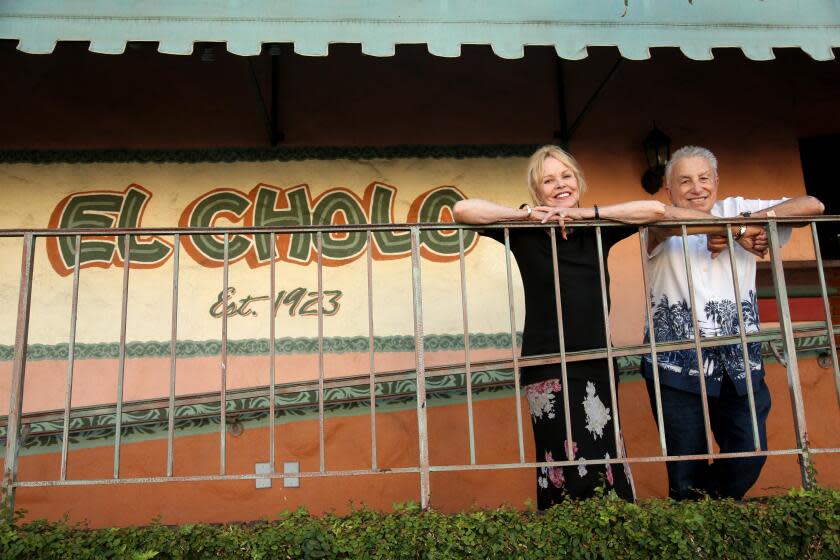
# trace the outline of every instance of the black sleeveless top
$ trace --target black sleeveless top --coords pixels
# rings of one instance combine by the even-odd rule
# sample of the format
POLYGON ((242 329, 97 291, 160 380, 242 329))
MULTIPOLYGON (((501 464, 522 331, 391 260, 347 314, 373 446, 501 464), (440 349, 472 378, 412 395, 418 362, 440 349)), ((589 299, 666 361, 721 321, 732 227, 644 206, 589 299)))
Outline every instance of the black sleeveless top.
MULTIPOLYGON (((557 256, 566 352, 606 348, 606 343, 595 227, 567 228, 568 239, 564 240, 558 230, 556 234, 557 256)), ((509 230, 510 247, 519 268, 525 292, 525 318, 521 356, 560 353, 552 260, 551 239, 546 230, 539 228, 518 228, 509 230)), ((606 359, 567 363, 568 378, 600 379, 607 380, 609 373, 606 359)), ((609 307, 609 275, 606 262, 612 245, 637 232, 636 226, 601 227, 606 289, 609 307)), ((561 376, 560 364, 527 367, 522 369, 522 384, 530 384, 561 376)), ((504 244, 504 233, 502 229, 481 231, 482 235, 504 244)))

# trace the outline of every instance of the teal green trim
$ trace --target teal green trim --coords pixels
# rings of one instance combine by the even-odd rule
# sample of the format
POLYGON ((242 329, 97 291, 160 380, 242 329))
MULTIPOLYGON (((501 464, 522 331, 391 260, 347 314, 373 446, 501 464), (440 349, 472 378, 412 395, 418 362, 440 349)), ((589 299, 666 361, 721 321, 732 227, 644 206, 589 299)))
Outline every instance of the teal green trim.
POLYGON ((336 147, 323 146, 303 147, 256 148, 234 148, 171 150, 112 149, 94 150, 0 150, 0 163, 54 164, 59 163, 212 163, 274 161, 400 159, 461 159, 515 157, 529 157, 539 145, 533 144, 513 144, 489 145, 419 145, 336 147))
MULTIPOLYGON (((216 356, 221 353, 221 340, 206 340, 202 341, 180 340, 177 344, 177 357, 182 358, 216 356)), ((324 338, 323 352, 333 354, 356 352, 369 352, 369 339, 365 336, 324 338)), ((170 357, 170 341, 139 341, 126 343, 126 357, 133 358, 170 357)), ((75 347, 75 359, 117 359, 119 355, 119 344, 115 342, 105 343, 77 343, 75 347)), ((282 354, 312 354, 320 352, 317 337, 305 338, 282 337, 276 339, 276 352, 282 354)), ((229 339, 227 345, 227 354, 235 356, 260 356, 269 354, 269 338, 239 340, 229 339)), ((69 346, 66 342, 52 345, 29 344, 26 359, 32 361, 47 360, 67 360, 69 346)), ((395 335, 375 337, 374 346, 376 352, 415 352, 414 336, 395 335)), ((510 348, 510 333, 475 333, 470 335, 471 349, 510 348)), ((424 337, 425 351, 455 350, 464 348, 462 335, 432 334, 424 337)), ((0 361, 12 361, 15 347, 0 344, 0 361)), ((521 333, 517 333, 517 345, 521 344, 521 333)))
POLYGON ((459 57, 463 45, 488 45, 499 58, 523 58, 526 46, 551 46, 562 59, 583 59, 591 46, 615 46, 625 59, 649 59, 651 47, 678 47, 690 59, 711 60, 713 47, 739 47, 748 59, 772 60, 774 47, 799 47, 818 60, 834 58, 831 48, 840 45, 837 0, 805 0, 772 2, 719 0, 657 2, 636 0, 591 1, 561 0, 442 2, 337 2, 333 0, 220 2, 181 1, 175 2, 138 2, 43 0, 5 0, 0 3, 0 38, 18 40, 17 48, 25 53, 40 54, 52 53, 58 40, 88 41, 91 52, 121 55, 130 41, 155 42, 160 53, 194 55, 196 42, 209 40, 225 44, 227 51, 240 56, 258 56, 271 43, 291 44, 298 55, 328 56, 330 44, 357 43, 365 55, 392 57, 398 44, 423 44, 436 56, 459 57))
MULTIPOLYGON (((369 337, 358 336, 354 337, 324 337, 323 352, 330 354, 369 352, 369 337)), ((125 355, 131 359, 170 357, 170 341, 127 342, 125 355)), ((218 356, 221 350, 221 340, 208 340, 200 341, 182 340, 177 342, 176 351, 179 358, 218 356)), ((75 360, 96 359, 119 359, 119 344, 115 342, 104 343, 76 343, 75 360)), ((276 339, 276 352, 280 354, 314 354, 319 352, 318 338, 314 337, 283 337, 276 339)), ((265 356, 269 354, 269 338, 228 340, 227 351, 230 356, 265 356)), ((29 344, 27 354, 27 361, 67 360, 69 346, 66 342, 52 345, 29 344)), ((414 336, 404 335, 374 337, 375 352, 415 352, 414 336)), ((499 349, 510 348, 510 333, 471 333, 470 338, 470 349, 499 349)), ((462 334, 431 334, 424 337, 424 347, 427 352, 464 349, 462 334)), ((826 337, 808 337, 797 339, 797 348, 807 350, 819 344, 826 345, 826 337)), ((0 345, 0 362, 13 360, 14 347, 9 345, 0 345)), ((639 356, 618 359, 619 364, 632 361, 638 364, 639 356)), ((762 352, 768 357, 774 356, 765 341, 762 352)), ((516 338, 517 346, 521 345, 521 331, 516 338)))
MULTIPOLYGON (((113 413, 71 418, 69 443, 75 449, 113 444, 115 417, 113 413)), ((139 441, 167 437, 168 411, 165 407, 143 411, 124 413, 122 437, 127 441, 139 441)), ((219 402, 178 406, 175 410, 175 428, 177 433, 184 435, 217 431, 220 419, 219 402)), ((325 413, 328 417, 368 414, 370 402, 367 385, 324 390, 325 413)), ((275 422, 280 424, 318 417, 318 396, 316 391, 302 391, 294 394, 277 395, 275 399, 275 422)), ((415 408, 416 384, 411 380, 376 383, 377 412, 389 412, 415 408)), ((63 423, 59 420, 33 423, 23 445, 22 454, 50 453, 60 449, 63 423)), ((229 422, 235 417, 247 427, 265 426, 268 422, 268 396, 228 399, 226 407, 229 422)), ((509 369, 473 373, 472 380, 475 387, 473 394, 475 400, 506 397, 513 394, 512 386, 513 374, 509 369)), ((453 404, 466 401, 463 373, 427 379, 428 406, 453 404)), ((5 441, 6 427, 0 427, 0 437, 5 441)))

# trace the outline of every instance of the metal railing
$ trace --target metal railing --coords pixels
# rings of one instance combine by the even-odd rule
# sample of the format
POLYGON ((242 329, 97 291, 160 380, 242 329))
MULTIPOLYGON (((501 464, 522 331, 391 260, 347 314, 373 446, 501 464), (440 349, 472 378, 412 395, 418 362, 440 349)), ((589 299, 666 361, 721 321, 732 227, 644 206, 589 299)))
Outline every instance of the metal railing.
MULTIPOLYGON (((0 231, 0 238, 22 238, 22 258, 2 486, 7 506, 13 508, 16 488, 85 485, 140 484, 169 482, 295 478, 413 473, 419 476, 421 506, 428 507, 431 499, 430 473, 441 472, 660 462, 679 460, 784 455, 798 456, 803 486, 811 485, 810 455, 821 453, 840 453, 840 448, 810 448, 795 343, 796 338, 825 336, 832 361, 835 387, 840 408, 840 383, 835 336, 839 332, 833 324, 816 226, 817 222, 838 220, 836 216, 809 218, 826 321, 797 327, 792 323, 779 242, 778 225, 803 220, 739 218, 707 220, 706 225, 765 224, 768 229, 772 274, 779 313, 779 328, 746 334, 743 311, 737 304, 739 335, 701 338, 695 311, 691 264, 686 250, 684 256, 693 313, 693 340, 658 342, 653 327, 653 307, 649 296, 645 314, 651 342, 644 344, 614 346, 611 341, 601 230, 617 224, 601 221, 575 223, 575 227, 595 227, 607 347, 585 351, 567 352, 564 339, 560 279, 556 256, 556 227, 549 227, 554 256, 554 286, 559 335, 559 354, 520 357, 518 351, 509 230, 517 228, 548 227, 532 223, 513 223, 479 228, 448 223, 283 227, 6 230, 0 231), (223 236, 222 293, 228 293, 231 235, 270 235, 270 302, 276 299, 276 243, 279 235, 304 233, 315 234, 317 278, 318 380, 289 383, 277 383, 275 316, 269 322, 269 385, 248 389, 243 393, 268 396, 268 453, 271 473, 229 473, 226 463, 226 434, 228 390, 228 307, 222 304, 219 365, 219 392, 200 395, 176 395, 180 247, 183 236, 223 236), (703 349, 740 343, 745 364, 749 364, 748 343, 782 340, 796 439, 795 447, 763 451, 760 447, 751 375, 746 376, 755 450, 724 454, 713 451, 704 375, 699 375, 708 452, 690 456, 669 456, 667 452, 657 362, 652 360, 661 455, 635 457, 622 455, 614 358, 685 349, 695 351, 701 365, 703 349), (616 411, 613 434, 618 455, 614 458, 555 461, 526 461, 525 454, 520 372, 523 367, 560 363, 563 386, 567 386, 567 363, 603 358, 609 363, 611 409, 616 411), (83 237, 114 236, 123 242, 121 313, 115 405, 73 409, 72 400, 81 265, 80 256, 83 237), (131 240, 134 236, 171 236, 173 240, 173 265, 168 398, 141 403, 124 403, 131 240), (53 237, 71 237, 75 246, 67 365, 63 410, 22 413, 36 241, 53 237), (369 371, 365 374, 326 379, 324 366, 323 235, 342 232, 360 232, 367 236, 366 269, 369 371), (409 232, 411 243, 411 277, 415 368, 377 372, 374 337, 372 236, 376 231, 409 232), (474 360, 470 342, 464 236, 465 230, 503 228, 510 331, 510 358, 474 360), (420 239, 423 230, 455 230, 458 242, 459 279, 464 348, 464 362, 427 366, 424 332, 420 239), (475 373, 512 367, 518 462, 479 463, 476 459, 473 377, 475 373), (330 470, 326 464, 324 433, 326 388, 367 385, 370 408, 371 455, 369 468, 330 470), (427 415, 427 379, 454 374, 464 374, 470 463, 439 465, 430 463, 427 415), (377 456, 376 384, 391 380, 415 380, 418 457, 417 465, 389 468, 381 466, 377 456), (276 471, 275 406, 279 394, 308 390, 317 392, 318 424, 318 470, 290 474, 276 471), (172 473, 177 403, 219 402, 219 474, 176 476, 172 473), (167 408, 166 476, 122 477, 120 463, 125 413, 144 408, 167 408), (67 466, 71 417, 108 411, 115 410, 112 478, 68 479, 67 466), (60 468, 56 480, 21 480, 17 474, 22 427, 45 418, 62 419, 60 468)), ((645 227, 639 227, 644 291, 650 294, 645 227)), ((563 410, 569 446, 572 442, 569 394, 563 390, 563 410)), ((659 225, 681 226, 682 241, 686 248, 688 222, 664 222, 659 225)), ((741 289, 735 274, 732 285, 739 302, 741 289)), ((728 241, 732 270, 734 241, 730 231, 728 241)))

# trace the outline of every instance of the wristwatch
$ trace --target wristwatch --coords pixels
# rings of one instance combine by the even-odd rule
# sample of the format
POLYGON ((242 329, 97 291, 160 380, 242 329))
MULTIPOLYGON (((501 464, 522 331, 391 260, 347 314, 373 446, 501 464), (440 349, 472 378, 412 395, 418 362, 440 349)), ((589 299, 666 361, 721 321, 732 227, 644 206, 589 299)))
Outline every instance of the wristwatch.
MULTIPOLYGON (((735 241, 739 240, 746 232, 747 228, 747 224, 740 224, 737 233, 732 237, 735 241)), ((741 216, 747 218, 751 216, 752 212, 750 211, 745 211, 738 214, 741 216)))

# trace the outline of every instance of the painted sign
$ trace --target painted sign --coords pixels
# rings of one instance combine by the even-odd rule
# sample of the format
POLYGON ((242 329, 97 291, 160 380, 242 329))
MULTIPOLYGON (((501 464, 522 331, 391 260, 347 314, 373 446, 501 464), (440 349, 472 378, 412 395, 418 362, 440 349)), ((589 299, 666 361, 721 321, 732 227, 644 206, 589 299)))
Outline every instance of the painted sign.
MULTIPOLYGON (((395 160, 137 164, 0 164, 0 181, 7 199, 0 211, 1 228, 216 228, 425 223, 452 221, 452 205, 471 195, 514 205, 527 195, 521 180, 522 158, 482 158, 469 160, 395 160)), ((259 341, 267 336, 268 317, 276 317, 278 335, 306 341, 317 335, 318 309, 322 310, 325 337, 368 336, 368 313, 372 308, 376 336, 404 336, 413 332, 411 234, 404 230, 365 232, 340 231, 318 234, 308 231, 276 234, 273 248, 270 234, 248 234, 232 230, 228 237, 229 282, 223 285, 224 241, 222 234, 180 235, 178 338, 195 341, 219 340, 223 311, 230 321, 230 339, 259 341), (372 257, 373 299, 368 298, 367 253, 372 257), (317 267, 319 241, 323 266, 320 303, 317 267), (275 293, 270 291, 270 255, 275 257, 275 293)), ((146 344, 169 339, 173 275, 174 235, 132 235, 128 245, 129 281, 125 340, 146 344)), ((80 285, 76 335, 79 344, 115 343, 120 337, 125 237, 104 233, 80 238, 80 285)), ((29 341, 57 348, 67 342, 76 248, 74 236, 37 238, 29 341)), ((462 328, 459 307, 459 247, 457 230, 421 230, 418 241, 422 265, 425 328, 429 334, 457 334, 462 328)), ((502 332, 509 328, 506 301, 481 302, 481 293, 506 293, 504 274, 497 273, 503 249, 495 242, 482 242, 474 231, 463 231, 469 296, 475 302, 471 319, 477 332, 502 332)), ((0 238, 0 255, 6 273, 0 276, 0 289, 14 302, 19 287, 20 239, 0 238)), ((0 345, 14 342, 14 306, 0 310, 0 345)))
MULTIPOLYGON (((261 183, 247 193, 235 189, 217 188, 196 198, 184 210, 178 223, 182 227, 215 227, 223 219, 234 225, 279 227, 321 225, 394 223, 394 203, 398 193, 395 187, 381 183, 370 183, 361 197, 347 189, 335 188, 313 197, 306 183, 285 189, 261 183)), ((74 192, 60 201, 51 214, 48 228, 141 228, 143 215, 153 196, 152 192, 138 184, 132 184, 123 191, 92 191, 74 192)), ((407 222, 452 222, 451 207, 466 196, 453 186, 441 186, 425 192, 413 200, 406 218, 407 222)), ((322 261, 325 266, 343 266, 362 256, 370 243, 365 232, 332 232, 322 236, 322 261)), ((252 269, 269 264, 272 253, 270 234, 234 234, 229 237, 228 247, 229 263, 245 260, 252 269)), ((125 244, 111 236, 83 239, 80 249, 80 267, 122 267, 125 257, 125 244)), ((129 243, 130 266, 134 268, 155 268, 163 265, 173 254, 173 245, 160 236, 133 236, 129 243)), ((277 236, 273 253, 281 261, 302 265, 314 262, 317 257, 317 244, 314 233, 303 232, 277 236)), ((444 262, 458 259, 459 246, 455 230, 423 230, 419 239, 421 255, 430 260, 444 262)), ((220 235, 182 236, 183 247, 195 261, 206 267, 222 267, 224 262, 224 241, 220 235)), ((411 244, 408 231, 376 231, 371 234, 373 258, 380 261, 410 256, 411 244)), ((75 260, 74 238, 57 237, 48 239, 48 255, 53 268, 62 276, 71 275, 75 260)), ((464 235, 465 251, 471 251, 476 242, 476 233, 468 230, 464 235)))
MULTIPOLYGON (((318 292, 301 287, 288 290, 282 289, 277 292, 271 310, 275 317, 282 308, 286 308, 290 317, 318 315, 318 292)), ((271 301, 271 297, 267 295, 253 296, 249 294, 241 298, 237 298, 237 288, 228 286, 227 292, 219 292, 218 297, 209 310, 210 315, 215 318, 223 317, 227 306, 227 316, 230 318, 238 316, 243 317, 255 317, 259 315, 258 311, 252 308, 252 304, 263 301, 271 301)), ((335 315, 340 310, 340 300, 343 294, 341 290, 323 290, 324 302, 320 313, 327 317, 335 315)))

